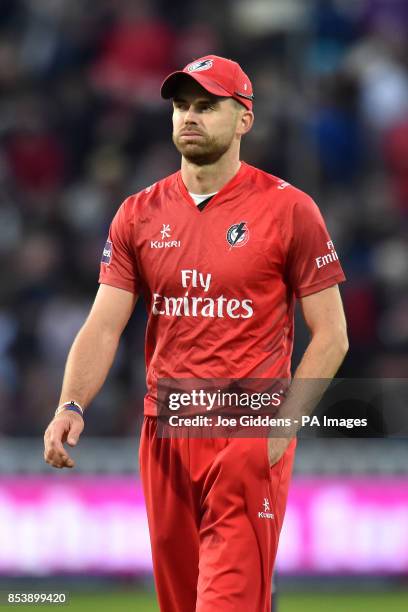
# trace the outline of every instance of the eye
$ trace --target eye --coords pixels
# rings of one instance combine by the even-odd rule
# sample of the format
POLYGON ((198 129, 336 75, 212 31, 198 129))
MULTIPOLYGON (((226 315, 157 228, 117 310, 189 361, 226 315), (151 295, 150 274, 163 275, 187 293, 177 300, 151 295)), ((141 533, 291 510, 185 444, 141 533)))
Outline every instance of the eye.
POLYGON ((215 109, 215 105, 213 103, 209 102, 206 102, 201 104, 200 109, 202 111, 214 110, 215 109))
POLYGON ((187 104, 184 102, 178 101, 174 101, 174 108, 181 111, 187 110, 187 104))

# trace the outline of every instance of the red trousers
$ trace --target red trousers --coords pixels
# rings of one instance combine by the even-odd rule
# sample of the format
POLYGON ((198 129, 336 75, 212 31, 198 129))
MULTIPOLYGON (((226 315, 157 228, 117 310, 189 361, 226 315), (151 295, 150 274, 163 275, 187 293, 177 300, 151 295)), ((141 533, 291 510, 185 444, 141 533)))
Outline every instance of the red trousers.
POLYGON ((270 468, 268 459, 266 438, 196 439, 190 438, 157 438, 155 417, 144 416, 139 455, 142 481, 146 503, 157 594, 161 612, 269 612, 271 608, 271 579, 284 515, 296 444, 294 439, 280 460, 270 468))

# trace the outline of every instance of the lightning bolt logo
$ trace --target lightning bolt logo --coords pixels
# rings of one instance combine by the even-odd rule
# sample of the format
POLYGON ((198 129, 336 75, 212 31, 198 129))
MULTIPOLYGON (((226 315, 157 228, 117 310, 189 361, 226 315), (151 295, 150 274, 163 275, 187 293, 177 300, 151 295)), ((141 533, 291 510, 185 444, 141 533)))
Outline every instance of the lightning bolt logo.
POLYGON ((234 242, 232 246, 234 246, 245 233, 245 222, 241 222, 238 226, 235 231, 235 238, 234 242))
POLYGON ((213 65, 213 60, 209 59, 205 60, 203 60, 195 62, 191 64, 187 67, 187 72, 201 71, 210 69, 213 65))
POLYGON ((226 237, 231 250, 234 247, 241 247, 245 245, 248 241, 249 237, 249 232, 246 221, 240 221, 242 222, 233 225, 228 229, 226 237))

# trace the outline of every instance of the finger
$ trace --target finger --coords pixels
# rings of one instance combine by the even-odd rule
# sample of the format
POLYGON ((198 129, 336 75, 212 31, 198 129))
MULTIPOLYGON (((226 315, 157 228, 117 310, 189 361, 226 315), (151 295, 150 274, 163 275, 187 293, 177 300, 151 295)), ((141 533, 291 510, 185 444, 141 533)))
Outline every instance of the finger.
POLYGON ((47 452, 55 456, 61 457, 66 456, 66 452, 60 438, 53 436, 49 439, 47 446, 47 452))
POLYGON ((75 467, 75 463, 72 458, 67 455, 63 457, 58 457, 44 453, 45 462, 53 467, 61 469, 65 467, 67 468, 71 468, 75 467))
POLYGON ((71 429, 68 435, 67 442, 71 447, 75 446, 78 442, 79 437, 81 433, 81 430, 77 427, 71 429))
POLYGON ((75 464, 74 460, 69 456, 66 457, 66 458, 62 460, 61 467, 64 468, 73 468, 75 464))
POLYGON ((52 435, 46 445, 45 450, 45 458, 49 460, 55 467, 64 465, 68 462, 69 464, 72 460, 59 439, 53 435, 52 435))
POLYGON ((54 467, 73 467, 74 463, 71 457, 68 454, 60 455, 52 453, 45 454, 45 461, 54 467))
POLYGON ((76 445, 84 427, 84 423, 82 418, 75 418, 70 424, 70 429, 68 433, 67 441, 70 446, 76 446, 76 445))

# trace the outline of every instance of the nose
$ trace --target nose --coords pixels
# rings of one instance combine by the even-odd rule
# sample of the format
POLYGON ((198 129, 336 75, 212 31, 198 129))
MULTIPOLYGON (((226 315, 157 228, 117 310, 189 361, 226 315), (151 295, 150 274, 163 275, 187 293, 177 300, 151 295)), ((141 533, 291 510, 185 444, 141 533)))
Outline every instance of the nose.
POLYGON ((187 124, 197 124, 197 119, 196 114, 192 106, 190 106, 188 110, 186 112, 184 116, 184 123, 187 124))

